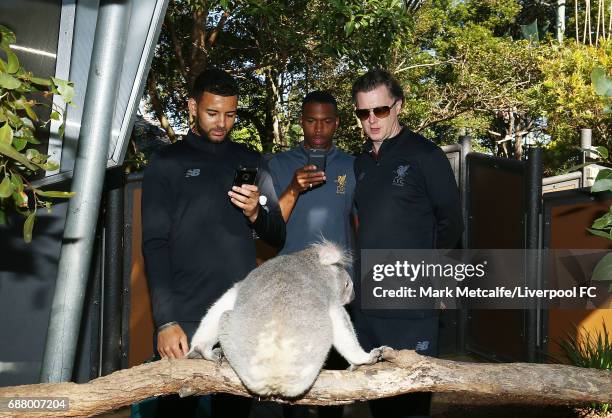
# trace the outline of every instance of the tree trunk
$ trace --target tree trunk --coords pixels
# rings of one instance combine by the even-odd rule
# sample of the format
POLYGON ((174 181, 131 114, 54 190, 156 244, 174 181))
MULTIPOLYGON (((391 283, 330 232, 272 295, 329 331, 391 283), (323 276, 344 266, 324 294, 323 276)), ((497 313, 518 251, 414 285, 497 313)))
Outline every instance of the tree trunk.
POLYGON ((266 137, 262 139, 262 145, 264 152, 268 152, 272 150, 274 144, 284 145, 280 128, 279 107, 281 99, 280 95, 278 70, 274 68, 267 68, 265 71, 266 95, 266 115, 265 119, 266 137))
POLYGON ((156 77, 154 72, 150 72, 148 77, 147 84, 147 90, 149 97, 149 101, 156 117, 160 123, 161 126, 165 131, 169 138, 171 142, 176 143, 177 137, 168 119, 165 114, 164 110, 158 95, 156 87, 156 77))
MULTIPOLYGON (((426 357, 409 350, 396 351, 384 350, 385 362, 359 368, 355 371, 323 371, 309 392, 292 403, 314 405, 344 404, 414 392, 455 392, 469 394, 496 395, 502 403, 514 402, 548 404, 582 404, 588 402, 612 402, 612 371, 580 368, 567 365, 514 363, 499 364, 463 363, 426 357)), ((163 360, 119 371, 84 384, 66 383, 50 383, 0 388, 0 398, 69 397, 69 408, 65 411, 40 413, 11 411, 9 416, 14 417, 81 417, 101 414, 155 396, 177 393, 183 396, 221 392, 245 396, 250 396, 227 363, 220 365, 209 361, 180 359, 176 360, 163 360)), ((269 399, 283 403, 290 403, 282 399, 269 399)))

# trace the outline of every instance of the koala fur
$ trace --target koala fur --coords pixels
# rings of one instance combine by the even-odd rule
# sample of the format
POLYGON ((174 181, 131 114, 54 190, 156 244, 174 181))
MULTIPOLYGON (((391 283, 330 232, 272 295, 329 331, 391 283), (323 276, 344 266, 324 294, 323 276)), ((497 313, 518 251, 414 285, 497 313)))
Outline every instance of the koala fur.
POLYGON ((299 252, 274 258, 264 263, 231 288, 212 306, 204 317, 191 342, 191 350, 186 357, 193 358, 203 357, 210 360, 219 360, 221 353, 212 347, 219 341, 223 354, 247 388, 259 396, 278 396, 293 398, 302 395, 312 386, 322 367, 332 345, 352 366, 375 363, 381 358, 382 347, 366 353, 359 344, 344 305, 350 302, 354 296, 352 281, 345 269, 350 259, 342 250, 332 243, 324 241, 299 252))

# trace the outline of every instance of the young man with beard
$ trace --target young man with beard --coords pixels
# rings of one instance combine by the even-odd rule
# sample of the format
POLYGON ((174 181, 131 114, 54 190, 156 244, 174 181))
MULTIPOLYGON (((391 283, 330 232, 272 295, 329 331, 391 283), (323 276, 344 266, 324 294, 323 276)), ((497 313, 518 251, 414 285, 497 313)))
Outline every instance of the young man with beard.
MULTIPOLYGON (((230 75, 218 69, 209 69, 200 74, 195 80, 188 105, 194 124, 185 138, 161 150, 148 166, 143 181, 142 214, 143 230, 143 250, 155 324, 157 328, 154 345, 162 358, 181 358, 189 351, 189 341, 209 307, 236 282, 244 278, 256 265, 253 231, 271 246, 281 247, 285 236, 285 226, 268 173, 261 167, 259 154, 226 138, 236 119, 238 87, 230 75), (257 183, 233 186, 235 171, 239 166, 258 168, 257 183)), ((248 417, 251 399, 221 394, 211 396, 212 417, 248 417)), ((176 402, 160 398, 157 416, 194 416, 198 397, 189 397, 176 402)))
MULTIPOLYGON (((463 229, 458 189, 449 163, 443 151, 432 142, 402 126, 398 117, 405 98, 401 86, 386 70, 372 70, 358 78, 353 86, 352 93, 356 113, 368 138, 363 153, 357 157, 355 164, 356 187, 355 202, 359 218, 358 244, 359 250, 376 249, 414 249, 455 248, 463 229)), ((388 310, 366 311, 361 309, 358 296, 352 306, 356 331, 364 350, 383 345, 398 349, 415 349, 423 354, 437 356, 438 316, 435 310, 388 310)), ((430 393, 418 393, 373 401, 369 403, 374 418, 417 417, 429 416, 430 393)), ((354 287, 358 293, 361 285, 357 283, 354 287)))
MULTIPOLYGON (((269 162, 269 167, 284 219, 287 223, 287 234, 285 244, 279 254, 287 254, 299 251, 324 238, 340 245, 349 251, 352 247, 352 232, 350 221, 352 210, 355 181, 353 168, 354 158, 335 147, 333 137, 339 123, 336 100, 331 94, 321 91, 313 91, 303 99, 302 106, 301 124, 304 134, 304 141, 292 149, 274 156, 269 162), (325 154, 325 167, 318 168, 314 165, 309 164, 309 154, 313 149, 325 154)), ((333 349, 324 368, 331 369, 344 369, 349 366, 333 349)), ((318 407, 318 417, 341 417, 344 409, 340 406, 318 407)), ((308 417, 308 407, 284 407, 284 418, 308 417)))

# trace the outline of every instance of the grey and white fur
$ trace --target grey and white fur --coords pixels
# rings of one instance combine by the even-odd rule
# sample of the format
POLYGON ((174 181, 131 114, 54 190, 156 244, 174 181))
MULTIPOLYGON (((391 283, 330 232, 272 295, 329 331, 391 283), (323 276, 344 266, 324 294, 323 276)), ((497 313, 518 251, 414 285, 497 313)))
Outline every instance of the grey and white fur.
POLYGON ((223 354, 246 387, 252 392, 261 396, 280 396, 290 398, 300 396, 312 386, 322 367, 332 345, 352 366, 373 364, 382 358, 382 346, 366 353, 361 347, 344 306, 354 298, 353 282, 345 269, 351 259, 337 245, 324 241, 299 252, 273 258, 254 270, 243 280, 237 283, 222 296, 209 310, 192 338, 189 358, 202 358, 218 361, 223 354), (219 340, 222 350, 212 349, 219 340))

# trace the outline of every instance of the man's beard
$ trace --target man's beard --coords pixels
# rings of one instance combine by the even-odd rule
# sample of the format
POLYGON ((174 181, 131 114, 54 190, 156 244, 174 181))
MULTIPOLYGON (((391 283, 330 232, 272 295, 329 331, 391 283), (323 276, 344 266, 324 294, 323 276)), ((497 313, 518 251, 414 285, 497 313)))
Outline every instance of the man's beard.
MULTIPOLYGON (((224 130, 225 134, 221 139, 213 138, 207 132, 202 129, 199 123, 199 119, 196 115, 193 122, 192 130, 196 135, 201 136, 208 139, 209 141, 218 143, 222 142, 226 139, 229 132, 228 130, 224 130)), ((214 127, 211 131, 215 130, 214 127)))

